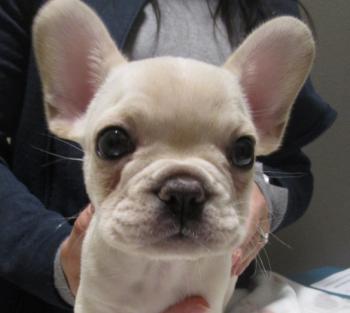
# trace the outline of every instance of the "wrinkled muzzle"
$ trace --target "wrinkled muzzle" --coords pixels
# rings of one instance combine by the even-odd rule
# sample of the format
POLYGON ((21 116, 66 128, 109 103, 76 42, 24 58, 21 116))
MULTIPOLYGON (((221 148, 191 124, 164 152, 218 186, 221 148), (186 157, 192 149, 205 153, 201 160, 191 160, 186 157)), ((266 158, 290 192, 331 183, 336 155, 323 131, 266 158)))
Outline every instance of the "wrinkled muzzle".
POLYGON ((109 245, 130 252, 145 254, 154 257, 174 257, 179 256, 191 258, 206 255, 224 253, 240 244, 245 234, 245 221, 247 213, 247 197, 249 189, 249 183, 245 192, 237 193, 234 185, 227 175, 208 162, 200 159, 194 159, 184 162, 169 160, 159 160, 146 167, 125 183, 122 178, 116 191, 112 192, 102 204, 100 211, 99 230, 109 245))

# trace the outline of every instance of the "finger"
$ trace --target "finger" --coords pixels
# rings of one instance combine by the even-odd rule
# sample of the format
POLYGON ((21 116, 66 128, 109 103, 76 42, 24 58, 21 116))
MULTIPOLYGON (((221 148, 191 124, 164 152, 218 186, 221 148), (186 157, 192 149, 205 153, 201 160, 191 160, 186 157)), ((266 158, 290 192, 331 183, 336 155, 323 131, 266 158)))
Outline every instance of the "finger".
POLYGON ((163 313, 203 313, 208 312, 209 305, 205 299, 201 297, 189 297, 191 298, 187 298, 183 301, 178 304, 172 306, 167 310, 163 313))
POLYGON ((74 224, 72 232, 70 238, 73 241, 82 240, 88 227, 90 222, 93 215, 93 210, 91 205, 88 205, 79 215, 77 219, 74 224))
POLYGON ((249 244, 242 248, 242 253, 243 257, 240 258, 234 265, 232 269, 233 274, 238 276, 242 274, 242 273, 249 265, 258 255, 260 253, 261 249, 263 249, 267 242, 261 239, 260 235, 256 235, 253 239, 249 244))
POLYGON ((238 249, 233 253, 232 258, 232 263, 231 272, 231 276, 234 276, 237 268, 240 263, 241 263, 242 253, 242 249, 238 249))
POLYGON ((93 212, 91 205, 88 205, 79 215, 77 219, 74 224, 73 228, 68 238, 62 243, 61 250, 61 263, 64 271, 67 278, 68 284, 73 294, 75 295, 77 291, 79 283, 80 277, 80 267, 81 251, 82 241, 91 219, 93 212))
POLYGON ((260 244, 255 241, 254 242, 255 235, 252 240, 249 243, 245 244, 238 249, 237 249, 232 258, 232 261, 231 276, 237 275, 241 272, 242 264, 250 263, 254 258, 261 248, 260 244))
POLYGON ((239 263, 235 269, 235 274, 236 276, 240 276, 246 269, 257 256, 259 253, 259 251, 254 251, 256 252, 252 253, 250 258, 247 258, 240 263, 239 263))

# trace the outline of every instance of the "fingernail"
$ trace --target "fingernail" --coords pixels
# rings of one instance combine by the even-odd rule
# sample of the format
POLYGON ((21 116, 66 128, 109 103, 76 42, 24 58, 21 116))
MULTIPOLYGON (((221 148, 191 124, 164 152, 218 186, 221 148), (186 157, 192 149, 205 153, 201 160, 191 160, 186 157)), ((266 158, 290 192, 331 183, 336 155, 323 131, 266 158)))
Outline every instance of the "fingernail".
POLYGON ((208 307, 202 305, 198 305, 192 308, 191 309, 190 313, 206 313, 208 311, 208 307))
POLYGON ((169 313, 179 313, 177 312, 186 313, 204 313, 208 312, 208 308, 209 306, 207 302, 204 298, 195 296, 187 299, 182 303, 181 302, 180 306, 175 306, 173 307, 173 311, 169 311, 169 313))
POLYGON ((200 296, 194 296, 188 299, 191 301, 193 301, 194 304, 195 302, 195 306, 201 307, 208 308, 209 306, 208 302, 202 297, 200 296))

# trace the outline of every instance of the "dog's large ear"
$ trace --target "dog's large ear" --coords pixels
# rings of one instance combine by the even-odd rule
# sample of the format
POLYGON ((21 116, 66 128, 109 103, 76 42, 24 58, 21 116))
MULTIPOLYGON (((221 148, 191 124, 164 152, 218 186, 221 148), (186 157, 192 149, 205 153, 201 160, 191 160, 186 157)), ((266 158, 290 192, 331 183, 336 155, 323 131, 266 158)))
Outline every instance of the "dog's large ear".
POLYGON ((33 41, 36 58, 42 83, 45 108, 49 129, 57 136, 79 142, 79 123, 95 93, 105 79, 111 68, 126 61, 117 48, 104 25, 95 12, 82 2, 78 0, 51 0, 40 10, 34 22, 33 29, 33 41))
POLYGON ((252 32, 227 61, 224 66, 238 76, 241 86, 249 104, 253 120, 258 132, 259 140, 257 151, 258 155, 268 154, 276 150, 280 145, 289 116, 291 107, 308 75, 314 58, 315 46, 311 32, 305 24, 293 17, 280 17, 267 22, 252 32))

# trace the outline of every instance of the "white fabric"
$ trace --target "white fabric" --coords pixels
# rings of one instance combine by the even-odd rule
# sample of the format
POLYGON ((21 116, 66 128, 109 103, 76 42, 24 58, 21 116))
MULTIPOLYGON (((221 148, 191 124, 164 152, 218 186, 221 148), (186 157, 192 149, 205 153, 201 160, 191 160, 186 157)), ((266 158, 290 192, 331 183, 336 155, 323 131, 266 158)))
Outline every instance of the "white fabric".
POLYGON ((336 273, 325 278, 311 285, 311 287, 318 289, 324 290, 329 292, 344 295, 350 297, 350 268, 336 273))
POLYGON ((350 300, 328 294, 321 291, 303 286, 275 273, 271 272, 268 274, 260 274, 254 279, 255 287, 248 291, 243 289, 237 289, 234 294, 225 313, 350 313, 350 300))

